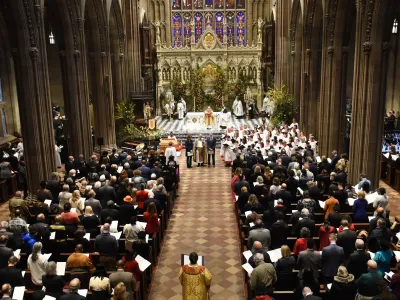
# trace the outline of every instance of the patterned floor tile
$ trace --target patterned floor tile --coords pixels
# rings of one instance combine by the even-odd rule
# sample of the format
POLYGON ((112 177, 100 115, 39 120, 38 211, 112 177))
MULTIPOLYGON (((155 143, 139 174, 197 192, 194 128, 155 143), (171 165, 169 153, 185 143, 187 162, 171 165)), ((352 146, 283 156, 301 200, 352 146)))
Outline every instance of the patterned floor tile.
POLYGON ((213 279, 210 291, 210 299, 220 299, 241 300, 245 299, 243 284, 243 278, 241 270, 241 255, 235 216, 234 216, 230 193, 230 169, 224 168, 222 163, 218 159, 216 168, 200 167, 194 165, 192 169, 186 169, 185 157, 180 157, 181 179, 179 193, 180 197, 176 201, 172 218, 161 253, 160 262, 153 280, 149 300, 165 299, 182 299, 182 288, 178 279, 178 272, 180 265, 180 253, 188 254, 194 250, 205 257, 205 265, 213 275, 213 279), (169 276, 169 280, 165 281, 165 276, 169 276), (175 245, 175 250, 170 246, 175 245))

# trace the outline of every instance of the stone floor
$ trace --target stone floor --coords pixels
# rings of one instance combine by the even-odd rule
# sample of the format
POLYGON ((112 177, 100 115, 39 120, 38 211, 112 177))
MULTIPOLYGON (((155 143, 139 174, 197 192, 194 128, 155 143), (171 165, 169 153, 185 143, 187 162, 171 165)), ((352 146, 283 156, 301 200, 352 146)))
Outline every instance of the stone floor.
POLYGON ((216 168, 199 167, 195 164, 191 170, 186 168, 185 157, 180 157, 181 179, 179 190, 180 197, 177 198, 157 269, 153 280, 149 300, 182 300, 182 288, 178 279, 178 272, 181 260, 181 254, 188 254, 193 251, 205 257, 205 266, 209 269, 213 276, 210 292, 211 299, 218 299, 241 300, 245 298, 241 265, 237 223, 233 212, 229 186, 230 174, 230 169, 224 167, 221 161, 217 157, 217 164, 216 168))

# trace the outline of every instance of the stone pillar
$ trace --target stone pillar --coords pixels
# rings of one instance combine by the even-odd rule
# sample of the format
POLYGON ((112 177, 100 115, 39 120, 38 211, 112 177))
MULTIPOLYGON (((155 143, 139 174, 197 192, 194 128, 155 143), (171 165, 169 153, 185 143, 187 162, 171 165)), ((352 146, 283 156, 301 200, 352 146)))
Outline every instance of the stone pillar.
POLYGON ((61 70, 63 79, 63 87, 65 107, 68 128, 67 131, 69 136, 67 136, 69 154, 77 158, 79 154, 83 154, 85 157, 89 157, 93 154, 91 134, 89 111, 89 97, 86 93, 84 77, 86 72, 82 59, 81 52, 78 50, 67 50, 60 53, 61 70))
POLYGON ((167 47, 171 46, 171 34, 172 36, 171 29, 171 8, 170 1, 161 0, 163 4, 162 7, 164 7, 165 13, 165 25, 166 43, 167 47))
POLYGON ((141 90, 141 76, 140 43, 139 24, 138 9, 137 0, 127 0, 122 2, 124 13, 125 22, 126 30, 126 65, 125 65, 127 89, 130 94, 141 90))
POLYGON ((94 53, 90 53, 91 64, 93 85, 93 98, 94 118, 95 122, 94 127, 96 137, 104 137, 104 144, 101 149, 110 149, 116 146, 114 111, 114 105, 112 89, 112 81, 110 61, 110 54, 105 52, 98 52, 94 53))
POLYGON ((386 82, 388 67, 388 44, 383 40, 384 34, 384 28, 390 28, 386 22, 393 19, 387 18, 387 14, 394 10, 389 5, 392 1, 383 2, 379 1, 370 1, 368 6, 364 6, 358 3, 356 25, 356 46, 354 64, 354 73, 352 107, 352 119, 350 139, 350 153, 349 182, 354 183, 358 180, 360 173, 365 173, 371 181, 373 189, 379 185, 380 171, 380 167, 381 143, 383 131, 386 86, 386 82))
POLYGON ((290 22, 290 11, 291 1, 276 1, 276 49, 275 82, 278 87, 289 84, 290 50, 289 30, 290 22))
POLYGON ((22 133, 24 146, 24 154, 27 170, 27 174, 28 192, 33 196, 37 189, 41 180, 46 180, 52 172, 56 170, 55 157, 55 147, 52 118, 52 114, 47 63, 45 35, 43 23, 43 8, 39 6, 34 7, 32 3, 19 0, 10 1, 10 14, 13 13, 20 27, 17 32, 18 48, 14 48, 12 52, 16 71, 17 90, 22 133), (23 7, 23 11, 19 10, 23 7))

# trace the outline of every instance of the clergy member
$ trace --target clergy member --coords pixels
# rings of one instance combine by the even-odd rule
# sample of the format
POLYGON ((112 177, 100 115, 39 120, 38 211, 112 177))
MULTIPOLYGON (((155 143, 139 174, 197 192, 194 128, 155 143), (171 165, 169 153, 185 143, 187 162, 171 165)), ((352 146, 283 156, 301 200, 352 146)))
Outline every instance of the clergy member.
POLYGON ((179 273, 179 279, 182 285, 183 293, 183 300, 208 300, 208 291, 210 288, 212 277, 211 273, 203 266, 197 265, 198 256, 196 252, 192 252, 189 256, 190 265, 181 266, 179 273))
POLYGON ((178 117, 179 120, 182 120, 184 116, 184 106, 181 100, 180 100, 177 105, 178 117))
POLYGON ((166 162, 167 161, 168 161, 171 155, 172 157, 173 155, 175 163, 178 163, 178 158, 176 149, 173 145, 173 142, 171 141, 165 151, 166 162))
POLYGON ((195 141, 193 149, 193 161, 197 163, 198 165, 199 166, 197 167, 205 165, 203 164, 208 162, 207 161, 206 148, 205 141, 202 135, 200 134, 198 138, 195 141))
POLYGON ((239 118, 243 117, 244 113, 243 109, 243 105, 241 101, 236 97, 233 103, 232 108, 233 114, 237 117, 235 118, 239 118))
POLYGON ((204 113, 204 121, 207 126, 210 127, 214 124, 214 115, 213 111, 210 106, 208 106, 204 113))

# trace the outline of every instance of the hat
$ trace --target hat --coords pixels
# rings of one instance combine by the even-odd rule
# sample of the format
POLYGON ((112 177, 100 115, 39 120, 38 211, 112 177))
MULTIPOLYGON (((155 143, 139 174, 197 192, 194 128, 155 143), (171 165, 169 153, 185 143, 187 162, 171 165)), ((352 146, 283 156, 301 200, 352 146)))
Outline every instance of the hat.
POLYGON ((129 196, 127 196, 123 199, 125 203, 126 202, 132 202, 133 201, 132 197, 128 195, 129 196))
POLYGON ((349 274, 346 268, 347 267, 341 266, 338 269, 338 271, 337 276, 334 276, 334 280, 338 282, 344 283, 348 283, 353 281, 354 280, 354 276, 351 274, 349 274))
POLYGON ((151 179, 154 179, 158 176, 154 173, 151 174, 151 179))

